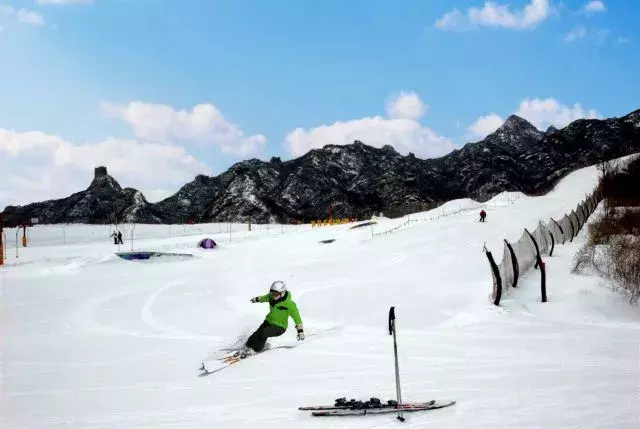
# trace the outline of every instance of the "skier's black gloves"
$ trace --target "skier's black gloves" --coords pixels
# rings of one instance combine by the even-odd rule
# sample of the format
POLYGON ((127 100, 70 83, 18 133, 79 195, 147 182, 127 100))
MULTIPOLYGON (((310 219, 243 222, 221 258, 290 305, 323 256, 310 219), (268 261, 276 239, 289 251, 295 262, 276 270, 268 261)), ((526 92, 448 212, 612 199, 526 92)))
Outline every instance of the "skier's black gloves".
POLYGON ((254 297, 253 299, 252 297, 250 301, 253 303, 255 303, 259 302, 259 297, 254 297))

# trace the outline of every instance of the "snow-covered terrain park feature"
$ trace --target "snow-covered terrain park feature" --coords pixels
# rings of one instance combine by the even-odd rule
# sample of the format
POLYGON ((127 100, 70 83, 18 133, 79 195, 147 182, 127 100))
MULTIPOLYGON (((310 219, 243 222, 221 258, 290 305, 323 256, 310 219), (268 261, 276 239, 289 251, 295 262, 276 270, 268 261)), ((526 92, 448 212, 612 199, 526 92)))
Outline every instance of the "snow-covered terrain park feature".
MULTIPOLYGON (((517 240, 523 229, 570 211, 595 188, 598 173, 594 166, 569 174, 548 195, 534 198, 508 192, 482 204, 469 200, 452 201, 435 210, 400 219, 377 218, 375 224, 351 230, 352 224, 312 228, 308 225, 277 226, 226 224, 125 226, 123 244, 115 247, 109 237, 109 226, 38 226, 28 229, 29 247, 8 248, 6 266, 0 267, 2 380, 0 405, 2 428, 361 428, 379 427, 488 428, 638 428, 640 413, 638 404, 640 313, 595 277, 570 275, 572 257, 586 240, 587 228, 571 243, 556 247, 552 257, 546 257, 548 303, 540 303, 539 274, 531 271, 522 277, 517 290, 502 300, 500 308, 491 304, 492 278, 483 245, 501 255, 504 238, 517 240), (249 303, 252 297, 266 293, 273 280, 284 280, 301 312, 307 338, 295 348, 277 348, 205 377, 199 377, 199 363, 249 334, 263 321, 269 304, 249 303), (336 397, 396 399, 393 344, 386 319, 390 307, 395 305, 400 375, 404 402, 457 401, 454 407, 406 414, 404 424, 385 414, 337 419, 314 417, 299 406, 333 403, 336 397), (188 253, 194 257, 175 259, 154 258, 134 263, 119 258, 115 252, 133 250, 188 253), (218 245, 214 251, 197 247, 202 237, 211 237, 218 245), (486 224, 477 222, 481 206, 488 212, 486 224), (329 246, 319 241, 335 239, 329 246)), ((271 342, 273 347, 297 344, 292 320, 287 333, 271 342)), ((5 230, 10 246, 16 230, 5 230)))

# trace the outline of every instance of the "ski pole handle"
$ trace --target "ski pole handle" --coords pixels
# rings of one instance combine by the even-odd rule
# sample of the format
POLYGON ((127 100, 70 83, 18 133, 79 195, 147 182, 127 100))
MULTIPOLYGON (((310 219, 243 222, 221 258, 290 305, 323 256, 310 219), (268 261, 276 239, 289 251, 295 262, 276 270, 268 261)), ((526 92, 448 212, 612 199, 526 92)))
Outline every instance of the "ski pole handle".
POLYGON ((389 328, 389 335, 392 335, 393 331, 393 326, 395 319, 395 307, 392 306, 390 309, 389 314, 388 324, 389 328))

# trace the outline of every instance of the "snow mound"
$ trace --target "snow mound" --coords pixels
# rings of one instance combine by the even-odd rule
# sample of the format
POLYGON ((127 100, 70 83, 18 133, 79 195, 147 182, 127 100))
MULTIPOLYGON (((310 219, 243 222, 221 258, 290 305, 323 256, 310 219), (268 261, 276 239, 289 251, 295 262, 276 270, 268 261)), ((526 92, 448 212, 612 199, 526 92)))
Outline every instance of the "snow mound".
POLYGON ((489 200, 484 204, 487 206, 499 207, 511 205, 517 201, 527 198, 529 198, 521 192, 502 192, 489 200))
POLYGON ((480 203, 472 199, 468 198, 459 199, 450 201, 445 203, 433 210, 428 213, 432 214, 443 215, 447 215, 457 213, 461 211, 467 210, 478 209, 481 205, 480 203))

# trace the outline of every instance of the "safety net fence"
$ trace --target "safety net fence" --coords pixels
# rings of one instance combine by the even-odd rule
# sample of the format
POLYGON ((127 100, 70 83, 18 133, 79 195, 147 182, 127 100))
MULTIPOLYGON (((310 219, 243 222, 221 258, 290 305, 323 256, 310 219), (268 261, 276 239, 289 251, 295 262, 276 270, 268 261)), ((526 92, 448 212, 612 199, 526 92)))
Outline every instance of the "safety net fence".
POLYGON ((541 302, 547 302, 546 289, 546 275, 544 263, 542 256, 552 256, 555 246, 571 242, 582 228, 591 214, 596 208, 601 196, 598 192, 594 192, 569 213, 565 214, 557 220, 552 218, 546 223, 539 221, 535 229, 531 231, 525 228, 518 240, 511 242, 504 239, 502 259, 500 263, 496 263, 492 253, 485 247, 485 253, 490 264, 493 281, 492 300, 495 305, 499 305, 502 298, 509 295, 518 285, 519 278, 531 270, 539 270, 541 274, 541 302))

